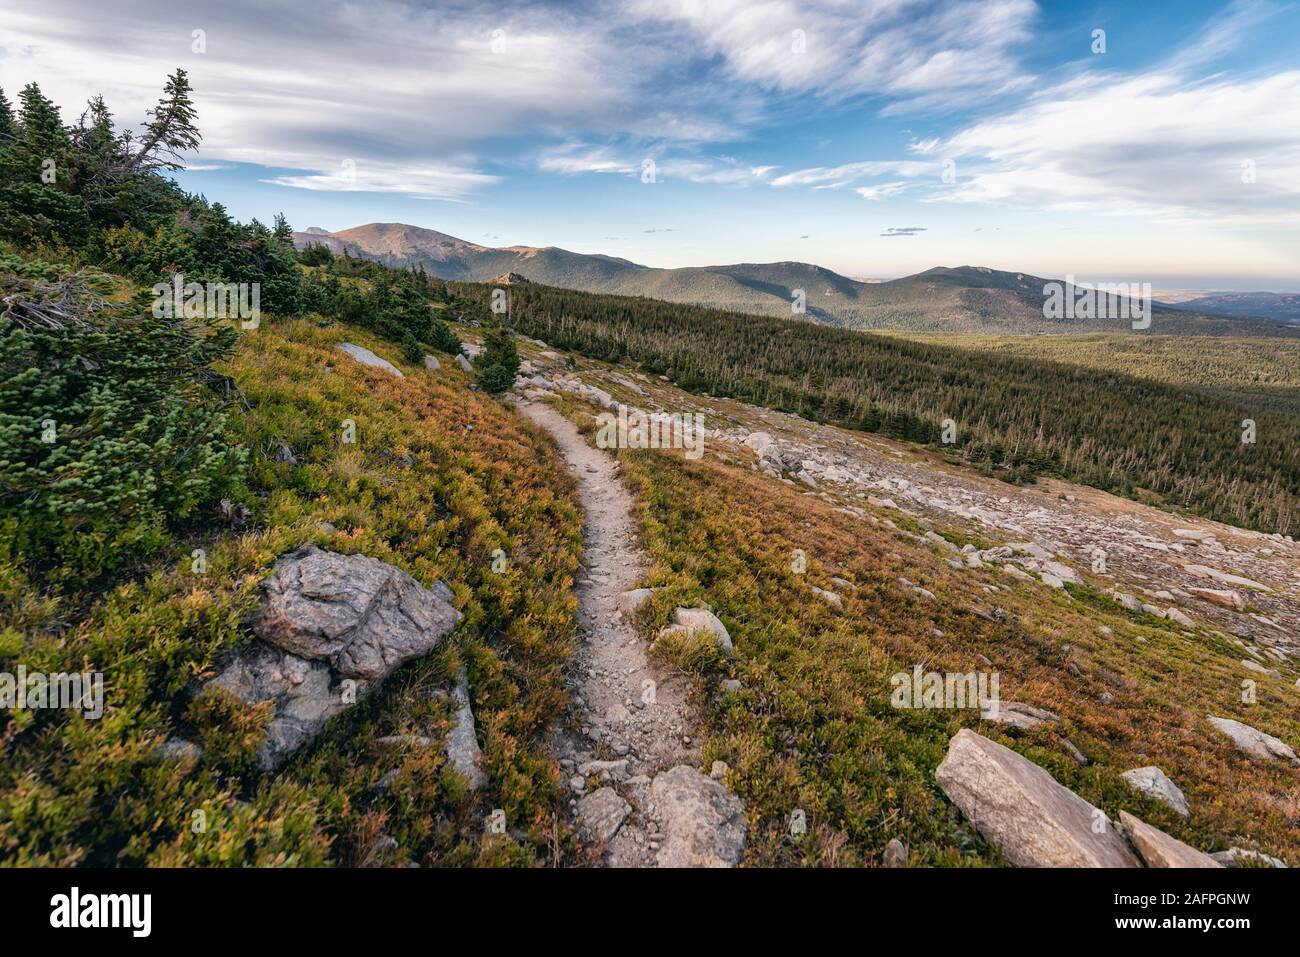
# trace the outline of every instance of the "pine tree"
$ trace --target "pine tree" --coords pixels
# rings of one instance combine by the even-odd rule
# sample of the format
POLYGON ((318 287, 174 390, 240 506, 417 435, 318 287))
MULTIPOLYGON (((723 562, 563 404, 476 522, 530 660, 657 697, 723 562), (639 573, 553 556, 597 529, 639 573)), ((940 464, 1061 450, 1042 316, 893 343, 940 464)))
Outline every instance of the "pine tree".
POLYGON ((162 169, 176 170, 184 167, 180 153, 196 149, 201 141, 201 135, 195 123, 196 113, 191 98, 191 87, 185 70, 179 68, 168 80, 164 88, 164 94, 155 108, 148 113, 153 118, 149 123, 137 149, 127 164, 127 170, 140 169, 155 171, 162 169))
POLYGON ((273 232, 276 239, 289 248, 293 248, 293 232, 292 228, 288 223, 283 213, 276 213, 274 220, 273 232))
POLYGON ((15 121, 11 105, 4 93, 3 88, 0 88, 0 149, 13 137, 15 131, 15 121))

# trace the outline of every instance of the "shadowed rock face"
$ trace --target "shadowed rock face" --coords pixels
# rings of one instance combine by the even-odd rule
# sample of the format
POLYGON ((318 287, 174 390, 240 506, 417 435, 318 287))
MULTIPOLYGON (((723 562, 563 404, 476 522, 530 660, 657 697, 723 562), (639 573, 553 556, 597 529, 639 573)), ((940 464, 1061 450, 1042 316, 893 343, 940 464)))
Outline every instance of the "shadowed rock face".
POLYGON ((311 546, 282 556, 263 587, 265 596, 250 624, 261 640, 241 649, 228 659, 222 671, 204 686, 202 694, 218 688, 250 706, 272 701, 273 717, 257 761, 267 770, 319 733, 326 723, 403 662, 430 653, 454 629, 462 615, 443 598, 446 586, 427 590, 404 571, 371 557, 327 552, 311 546))
POLYGON ((1054 780, 1046 771, 1011 750, 965 728, 950 741, 949 752, 936 771, 936 782, 985 838, 1000 847, 1011 864, 1028 867, 1136 867, 1141 865, 1117 830, 1101 811, 1054 780))

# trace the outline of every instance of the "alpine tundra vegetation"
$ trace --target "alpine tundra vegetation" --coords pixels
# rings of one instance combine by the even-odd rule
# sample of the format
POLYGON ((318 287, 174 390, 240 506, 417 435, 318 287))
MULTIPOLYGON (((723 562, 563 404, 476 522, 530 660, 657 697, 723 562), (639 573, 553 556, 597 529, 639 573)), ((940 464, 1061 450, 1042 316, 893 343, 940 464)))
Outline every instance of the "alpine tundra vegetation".
MULTIPOLYGON (((263 223, 185 188, 204 140, 189 69, 161 75, 158 101, 124 127, 97 94, 79 111, 0 67, 11 90, 0 90, 0 864, 30 867, 1278 867, 1300 864, 1300 543, 1300 346, 1282 294, 1257 300, 1206 294, 1164 303, 1147 278, 1112 285, 977 267, 920 269, 880 283, 795 261, 673 268, 555 247, 488 245, 401 223, 296 231, 283 213, 263 223)), ((1005 157, 1004 116, 941 139, 909 130, 908 160, 785 166, 707 155, 703 143, 741 137, 745 108, 722 122, 656 112, 654 156, 622 156, 629 137, 547 145, 536 165, 555 176, 599 175, 623 189, 656 184, 849 195, 863 208, 916 188, 923 173, 970 201, 1028 202, 1018 172, 983 170, 948 182, 945 152, 1005 157), (665 145, 685 126, 699 148, 688 159, 665 145)), ((455 168, 344 164, 338 175, 307 154, 229 195, 238 210, 264 187, 333 194, 340 223, 369 195, 415 195, 467 217, 467 195, 526 165, 510 156, 480 171, 467 134, 455 168)), ((986 19, 969 28, 942 92, 953 108, 1034 85, 1011 69, 986 19)), ((149 898, 93 893, 82 880, 52 901, 51 926, 152 929, 149 898)), ((774 74, 802 97, 840 99, 906 88, 933 107, 913 68, 852 73, 865 88, 839 91, 816 59, 774 74)), ((724 24, 709 30, 708 61, 734 79, 766 64, 770 46, 724 24)), ((1022 107, 1041 158, 1068 192, 1094 153, 1058 154, 1046 115, 1052 90, 1022 107)), ((552 74, 537 67, 506 107, 474 100, 452 112, 468 127, 521 118, 552 74)), ((651 46, 726 11, 687 3, 652 15, 651 46)), ((833 8, 810 37, 867 44, 833 8)), ((880 224, 878 239, 913 244, 935 227, 880 224)), ((359 92, 350 122, 367 126, 369 76, 348 71, 359 92)), ((630 91, 589 89, 593 116, 630 91)), ((406 127, 361 133, 405 150, 406 127)), ((1151 201, 1139 210, 1161 224, 1183 211, 1151 201)), ((1280 112, 1295 88, 1286 77, 1267 99, 1280 112)), ((586 47, 573 59, 598 74, 609 65, 586 47)), ((1082 99, 1099 79, 1083 76, 1067 89, 1082 99)), ((1138 99, 1169 80, 1134 79, 1138 99)), ((601 210, 568 210, 588 230, 601 210)), ((935 71, 955 53, 929 51, 935 71)))

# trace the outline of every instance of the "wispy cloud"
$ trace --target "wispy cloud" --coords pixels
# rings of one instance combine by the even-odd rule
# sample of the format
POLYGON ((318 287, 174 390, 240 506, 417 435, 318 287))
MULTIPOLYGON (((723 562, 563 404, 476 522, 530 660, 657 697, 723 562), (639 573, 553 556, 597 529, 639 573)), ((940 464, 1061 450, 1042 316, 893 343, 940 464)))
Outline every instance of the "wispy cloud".
POLYGON ((909 184, 905 182, 890 182, 872 186, 858 187, 853 191, 865 199, 875 201, 899 194, 907 189, 909 184))
POLYGON ((1294 223, 1300 214, 1300 70, 1249 80, 1216 79, 1194 83, 1176 74, 1148 73, 1131 76, 1099 75, 1081 77, 1045 91, 1024 108, 972 124, 949 138, 940 149, 961 168, 966 159, 976 164, 976 173, 960 176, 955 189, 935 194, 934 199, 1120 213, 1176 219, 1212 219, 1223 222, 1294 223))

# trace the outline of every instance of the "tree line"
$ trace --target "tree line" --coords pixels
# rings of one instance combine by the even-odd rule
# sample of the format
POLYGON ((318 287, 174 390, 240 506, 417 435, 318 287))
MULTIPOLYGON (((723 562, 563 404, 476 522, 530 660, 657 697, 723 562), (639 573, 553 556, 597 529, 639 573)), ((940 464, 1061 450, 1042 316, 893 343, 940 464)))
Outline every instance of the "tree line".
MULTIPOLYGON (((531 284, 512 287, 511 325, 516 331, 592 358, 634 364, 649 373, 665 375, 688 391, 728 397, 833 424, 927 444, 942 444, 945 419, 956 427, 952 449, 984 472, 1021 483, 1046 474, 1264 531, 1294 532, 1300 512, 1300 417, 1123 374, 1024 357, 1006 356, 844 330, 803 321, 744 315, 641 298, 579 292, 531 284)), ((488 287, 451 284, 460 295, 486 301, 488 287)))

